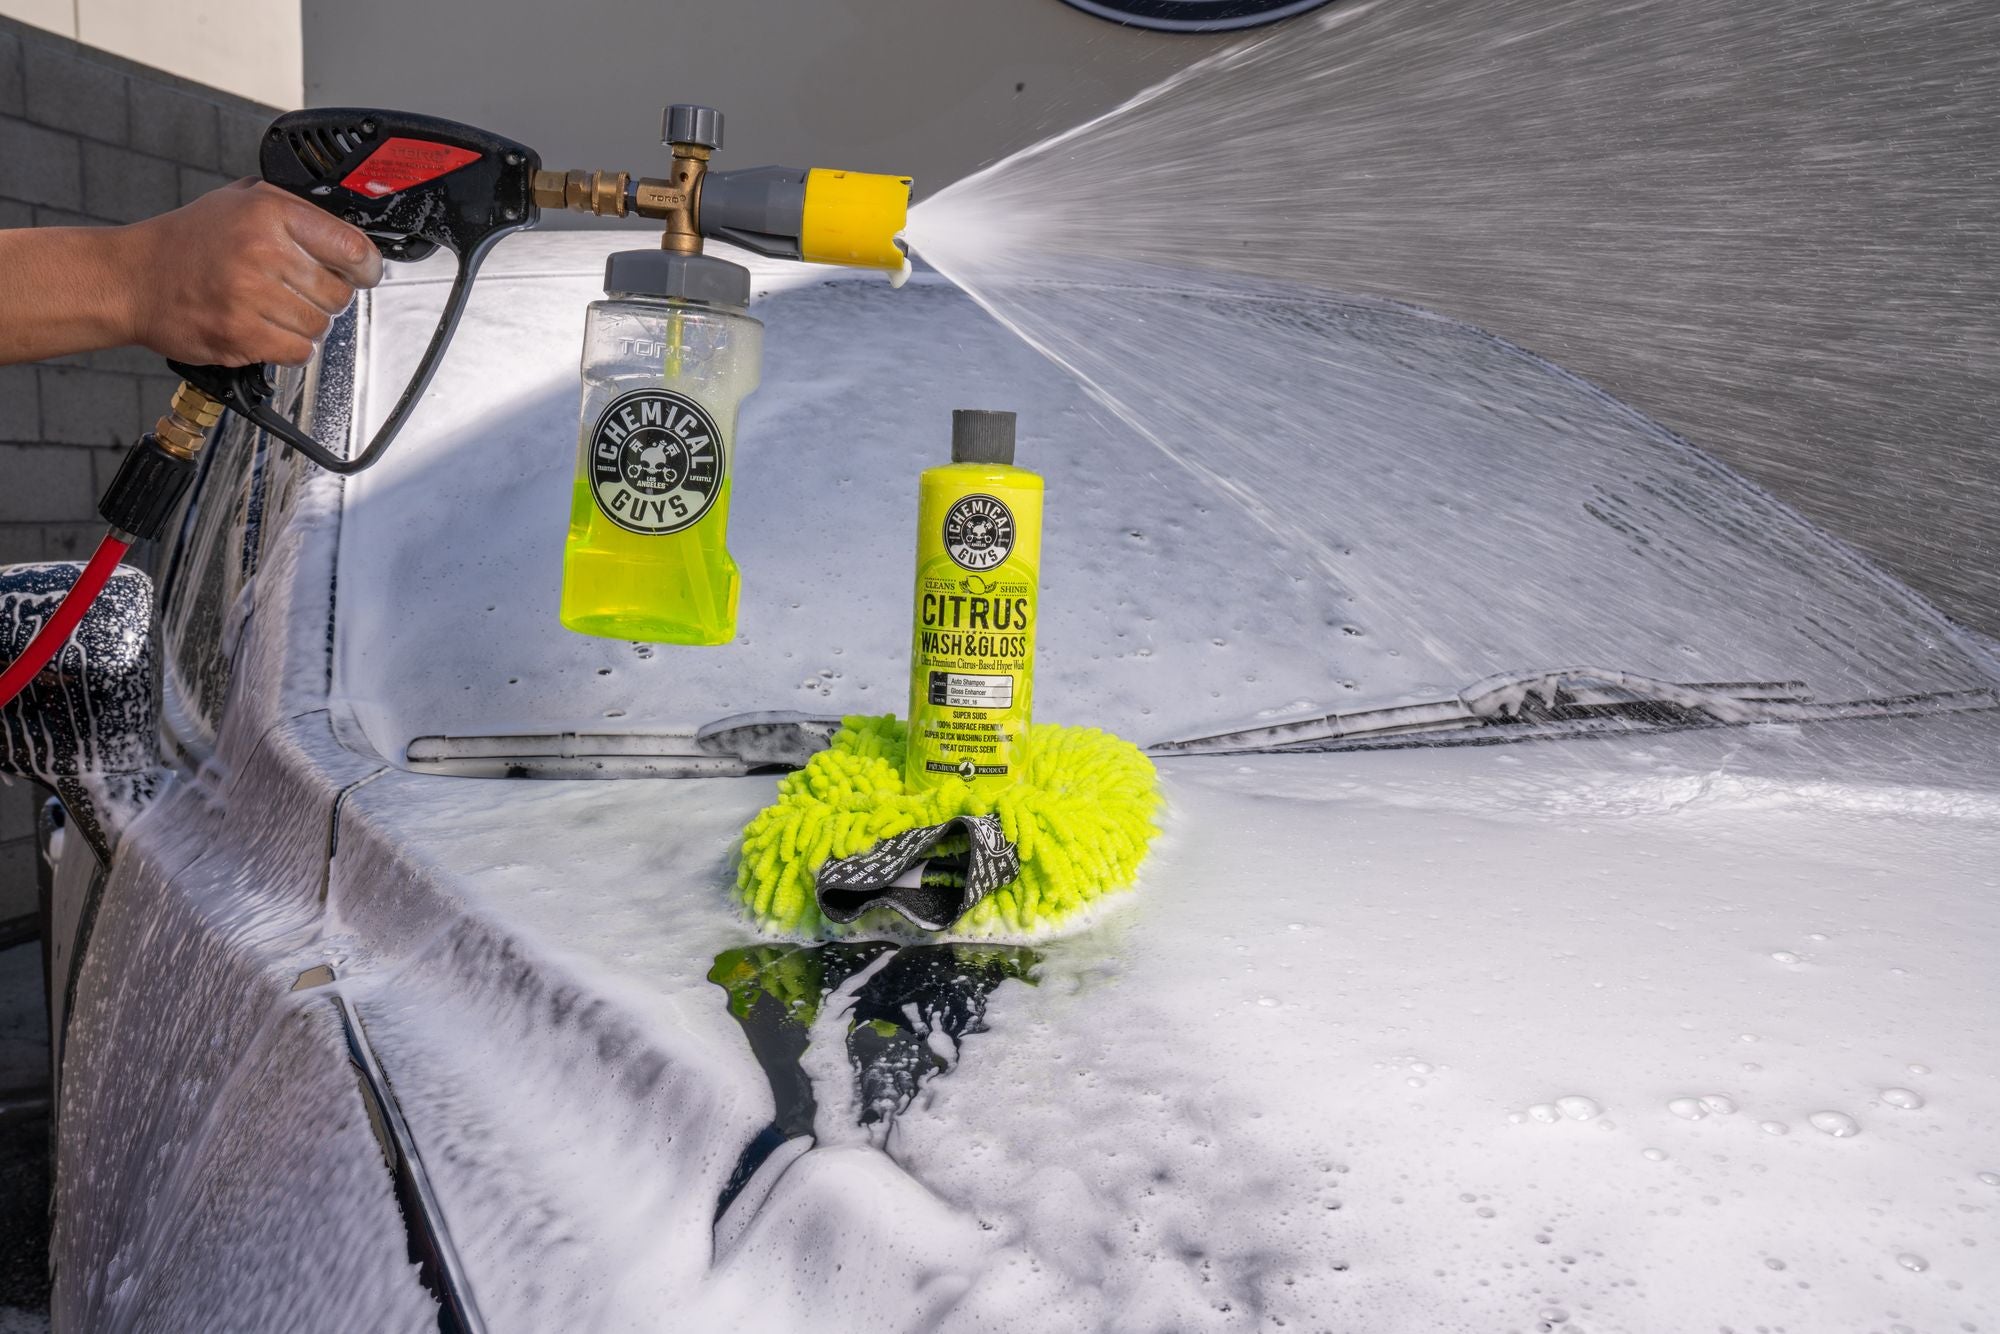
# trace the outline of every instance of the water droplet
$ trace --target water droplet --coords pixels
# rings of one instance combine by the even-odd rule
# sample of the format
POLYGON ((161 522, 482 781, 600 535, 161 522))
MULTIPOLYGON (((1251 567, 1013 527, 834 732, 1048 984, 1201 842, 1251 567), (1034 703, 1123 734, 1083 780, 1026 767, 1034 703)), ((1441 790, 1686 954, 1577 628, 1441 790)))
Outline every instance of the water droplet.
POLYGON ((1257 1004, 1261 1007, 1272 1008, 1276 1007, 1279 1003, 1275 998, 1267 996, 1262 996, 1257 999, 1257 1004))
POLYGON ((1656 1148, 1647 1148, 1642 1151, 1642 1156, 1648 1160, 1654 1162, 1664 1161, 1668 1156, 1663 1150, 1656 1148))
POLYGON ((1422 1061, 1412 1061, 1409 1068, 1412 1072, 1419 1075, 1427 1075, 1433 1072, 1433 1065, 1422 1061))
POLYGON ((1859 1133, 1860 1127, 1857 1121, 1849 1115, 1838 1111, 1819 1111, 1811 1114, 1808 1118, 1810 1124, 1821 1132, 1837 1138, 1851 1137, 1859 1133))
POLYGON ((1982 1171, 1977 1174, 1977 1179, 1986 1185, 2000 1187, 2000 1172, 1982 1171))
POLYGON ((1796 953, 1781 950, 1772 952, 1770 956, 1774 961, 1787 965, 1799 963, 1800 959, 1796 953))
POLYGON ((1562 1114, 1573 1120, 1582 1121, 1591 1119, 1601 1114, 1602 1110, 1599 1104, 1587 1096, 1579 1095, 1567 1095, 1557 1099, 1555 1105, 1562 1114))
POLYGON ((1723 1095, 1714 1094, 1703 1096, 1700 1100, 1703 1106, 1711 1113, 1719 1115, 1734 1114, 1737 1110, 1737 1106, 1733 1100, 1723 1095))
POLYGON ((1786 1264, 1783 1260, 1774 1258, 1766 1258, 1764 1263, 1767 1268, 1776 1271, 1782 1271, 1786 1268, 1786 1264))
POLYGON ((1690 1120, 1703 1119, 1708 1113, 1708 1109, 1700 1099, 1692 1097, 1678 1097, 1668 1101, 1667 1108, 1673 1115, 1690 1120))
POLYGON ((1896 1260, 1899 1265, 1907 1270, 1920 1273, 1926 1271, 1929 1267, 1929 1262, 1922 1256, 1912 1253, 1902 1253, 1897 1255, 1896 1260))
POLYGON ((1789 1133, 1789 1126, 1784 1122, 1773 1120, 1767 1120, 1759 1123, 1760 1130, 1767 1134, 1774 1135, 1784 1135, 1789 1133))
POLYGON ((1539 1122, 1552 1125, 1561 1119, 1561 1111, 1553 1104, 1545 1103, 1531 1106, 1527 1110, 1530 1117, 1539 1122))
POLYGON ((1896 1087, 1881 1090, 1881 1100, 1891 1106, 1906 1110, 1916 1110, 1924 1107, 1924 1099, 1917 1092, 1904 1088, 1896 1087))
POLYGON ((1919 1063, 1912 1063, 1906 1066, 1906 1070, 1910 1073, 1916 1075, 1925 1075, 1930 1073, 1930 1068, 1926 1065, 1919 1063))

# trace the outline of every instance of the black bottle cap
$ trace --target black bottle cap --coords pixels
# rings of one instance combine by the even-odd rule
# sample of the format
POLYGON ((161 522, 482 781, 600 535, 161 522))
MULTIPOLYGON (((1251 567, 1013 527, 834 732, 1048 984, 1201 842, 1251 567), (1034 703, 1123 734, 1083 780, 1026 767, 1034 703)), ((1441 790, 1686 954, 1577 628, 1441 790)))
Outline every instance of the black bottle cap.
POLYGON ((952 462, 1013 465, 1015 450, 1016 414, 1010 411, 996 411, 961 409, 953 411, 952 428, 952 462))

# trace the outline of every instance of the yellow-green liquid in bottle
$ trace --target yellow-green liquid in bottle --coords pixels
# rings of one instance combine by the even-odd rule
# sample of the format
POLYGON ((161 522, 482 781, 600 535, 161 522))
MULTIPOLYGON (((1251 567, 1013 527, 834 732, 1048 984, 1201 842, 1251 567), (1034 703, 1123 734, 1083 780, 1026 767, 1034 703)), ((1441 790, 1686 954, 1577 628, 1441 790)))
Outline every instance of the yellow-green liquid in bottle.
POLYGON ((760 371, 762 326, 738 308, 665 299, 625 297, 592 304, 587 322, 583 362, 584 393, 560 613, 564 626, 579 632, 618 639, 697 645, 721 645, 734 638, 741 574, 726 545, 733 443, 739 404, 756 387, 760 371))

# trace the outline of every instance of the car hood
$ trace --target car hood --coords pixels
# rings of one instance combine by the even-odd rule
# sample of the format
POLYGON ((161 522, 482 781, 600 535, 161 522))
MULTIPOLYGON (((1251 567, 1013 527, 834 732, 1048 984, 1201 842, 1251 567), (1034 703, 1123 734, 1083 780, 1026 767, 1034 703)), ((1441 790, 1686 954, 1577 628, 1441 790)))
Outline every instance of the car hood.
POLYGON ((811 1135, 772 1155, 719 1230, 716 1209, 745 1151, 774 1119, 774 1090, 710 971, 719 956, 757 941, 728 894, 735 834, 774 793, 770 778, 604 783, 477 781, 389 771, 345 798, 330 891, 344 981, 413 1128, 478 1299, 492 1328, 654 1328, 661 1310, 718 1329, 1262 1327, 1517 1328, 1576 1319, 1591 1328, 1840 1327, 1892 1316, 1921 1326, 1994 1318, 1989 1244, 2000 1077, 1990 1059, 2000 1000, 1991 961, 2000 938, 2000 723, 1985 715, 1465 749, 1168 761, 1166 830, 1137 890, 989 994, 981 1030, 888 1127, 863 1128, 840 1034, 841 994, 825 999, 799 1067, 818 1099, 811 1135))

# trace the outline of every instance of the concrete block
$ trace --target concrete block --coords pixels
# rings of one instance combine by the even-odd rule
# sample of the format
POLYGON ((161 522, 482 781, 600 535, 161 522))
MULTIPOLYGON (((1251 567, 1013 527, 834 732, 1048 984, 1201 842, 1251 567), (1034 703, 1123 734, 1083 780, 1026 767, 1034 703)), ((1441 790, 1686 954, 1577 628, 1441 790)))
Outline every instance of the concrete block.
MULTIPOLYGON (((129 445, 141 432, 136 377, 119 373, 49 366, 40 368, 42 440, 89 445, 129 445)), ((57 517, 53 512, 39 517, 57 517)))
POLYGON ((20 116, 25 113, 25 99, 20 36, 11 30, 0 28, 0 114, 20 116))
POLYGON ((81 203, 80 149, 75 138, 15 118, 0 116, 0 164, 5 164, 8 195, 18 200, 61 209, 76 209, 81 203))
POLYGON ((79 520, 95 511, 94 481, 89 452, 61 446, 0 445, 0 475, 8 479, 9 485, 0 489, 0 522, 46 522, 53 519, 79 520))
POLYGON ((50 561, 87 561, 105 534, 105 524, 94 516, 87 521, 45 524, 40 529, 40 554, 36 559, 50 561))
POLYGON ((219 115, 217 106, 209 100, 184 91, 135 79, 130 85, 131 129, 130 145, 135 149, 191 167, 212 170, 219 166, 219 115))
POLYGON ((269 109, 235 107, 222 107, 219 117, 220 137, 220 169, 224 176, 231 180, 260 175, 259 158, 263 133, 277 113, 269 109))
POLYGON ((33 209, 31 205, 21 201, 10 199, 0 199, 0 229, 26 227, 33 226, 33 209))
POLYGON ((117 223, 135 222, 179 206, 178 168, 173 162, 120 148, 85 141, 82 145, 83 200, 82 211, 85 215, 117 223))
POLYGON ((131 222, 169 211, 180 204, 178 169, 173 162, 120 148, 87 142, 82 147, 84 209, 85 213, 119 222, 131 222))
POLYGON ((22 523, 0 523, 0 567, 41 560, 42 542, 40 525, 22 523))
POLYGON ((157 417, 167 412, 172 397, 181 382, 179 377, 166 370, 164 359, 155 357, 152 365, 141 379, 139 386, 139 404, 142 422, 149 428, 157 417))
POLYGON ((115 371, 138 375, 160 373, 165 363, 160 355, 142 347, 128 346, 91 352, 79 360, 64 359, 65 364, 75 364, 98 370, 115 371))
POLYGON ((68 210, 56 208, 37 207, 34 211, 34 226, 40 227, 63 226, 96 226, 107 225, 107 220, 93 217, 68 210))
POLYGON ((211 172, 183 167, 179 171, 179 202, 184 205, 209 192, 229 183, 230 178, 221 173, 211 172))
POLYGON ((121 71, 81 56, 75 46, 30 38, 23 42, 22 59, 25 77, 26 118, 40 125, 107 143, 124 144, 128 134, 127 78, 121 71))
MULTIPOLYGON (((89 448, 92 462, 94 492, 101 497, 129 452, 126 448, 89 448)), ((164 411, 164 399, 160 403, 164 411)))
POLYGON ((40 440, 38 379, 36 368, 30 365, 0 366, 0 441, 33 442, 40 440))

